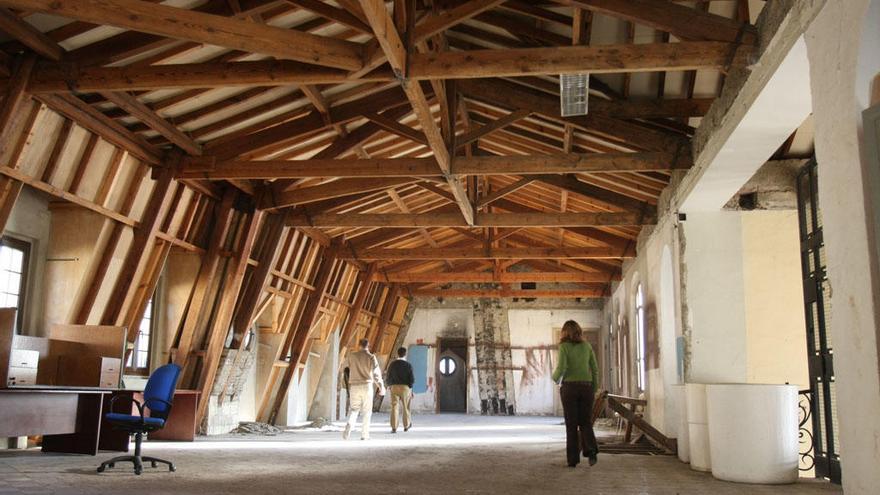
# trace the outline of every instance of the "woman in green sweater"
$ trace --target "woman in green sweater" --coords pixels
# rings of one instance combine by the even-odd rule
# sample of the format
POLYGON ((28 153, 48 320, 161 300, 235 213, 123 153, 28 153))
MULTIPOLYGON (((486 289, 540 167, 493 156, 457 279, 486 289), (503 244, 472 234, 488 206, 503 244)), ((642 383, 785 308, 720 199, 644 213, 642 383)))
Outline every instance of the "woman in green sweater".
POLYGON ((592 426, 591 418, 595 389, 598 383, 598 366, 595 354, 590 344, 584 341, 583 332, 579 324, 570 319, 563 325, 559 347, 557 366, 552 376, 553 380, 559 384, 561 378, 561 399, 563 407, 566 429, 566 448, 569 467, 575 467, 579 462, 581 453, 588 458, 591 466, 597 462, 598 447, 592 426))

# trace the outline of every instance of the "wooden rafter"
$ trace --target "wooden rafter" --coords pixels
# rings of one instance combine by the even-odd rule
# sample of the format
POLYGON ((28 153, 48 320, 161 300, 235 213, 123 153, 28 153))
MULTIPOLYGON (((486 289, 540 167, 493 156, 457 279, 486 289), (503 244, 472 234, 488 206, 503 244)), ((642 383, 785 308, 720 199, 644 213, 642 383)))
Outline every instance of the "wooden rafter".
POLYGON ((636 212, 616 213, 556 213, 552 212, 542 213, 476 213, 473 224, 465 223, 462 218, 454 213, 378 214, 323 214, 309 215, 293 212, 288 219, 288 225, 298 227, 326 227, 405 228, 432 227, 466 227, 472 225, 478 227, 571 227, 594 226, 637 226, 651 224, 654 220, 653 215, 636 212))
POLYGON ((174 38, 274 56, 280 58, 351 70, 360 68, 363 64, 359 46, 353 43, 237 19, 167 6, 139 0, 0 0, 0 5, 35 12, 40 12, 98 24, 104 24, 174 38))

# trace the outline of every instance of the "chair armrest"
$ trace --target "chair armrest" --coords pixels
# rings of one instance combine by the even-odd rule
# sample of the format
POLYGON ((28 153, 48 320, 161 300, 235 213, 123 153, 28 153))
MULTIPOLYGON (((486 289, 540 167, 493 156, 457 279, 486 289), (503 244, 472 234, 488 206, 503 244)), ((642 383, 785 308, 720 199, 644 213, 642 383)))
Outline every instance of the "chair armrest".
POLYGON ((112 413, 114 402, 121 397, 123 397, 127 399, 136 406, 139 412, 141 418, 141 422, 143 423, 144 417, 144 405, 140 402, 135 399, 132 395, 126 394, 117 394, 112 397, 110 403, 110 409, 112 413))

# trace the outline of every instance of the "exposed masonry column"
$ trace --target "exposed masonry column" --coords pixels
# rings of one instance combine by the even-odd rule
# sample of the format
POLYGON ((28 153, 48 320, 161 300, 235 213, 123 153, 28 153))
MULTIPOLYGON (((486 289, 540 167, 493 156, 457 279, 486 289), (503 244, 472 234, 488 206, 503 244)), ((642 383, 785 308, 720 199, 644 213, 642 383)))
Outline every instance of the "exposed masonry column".
POLYGON ((510 332, 506 305, 502 301, 495 299, 478 299, 474 304, 474 323, 476 362, 482 414, 513 414, 515 410, 514 403, 512 368, 512 357, 510 347, 510 332))
POLYGON ((199 429, 201 433, 210 435, 227 433, 239 425, 239 410, 241 394, 249 375, 250 368, 255 365, 255 351, 242 349, 238 352, 238 356, 236 360, 236 351, 231 349, 224 350, 218 365, 218 370, 209 401, 207 412, 199 429), (228 378, 229 385, 223 390, 228 378))

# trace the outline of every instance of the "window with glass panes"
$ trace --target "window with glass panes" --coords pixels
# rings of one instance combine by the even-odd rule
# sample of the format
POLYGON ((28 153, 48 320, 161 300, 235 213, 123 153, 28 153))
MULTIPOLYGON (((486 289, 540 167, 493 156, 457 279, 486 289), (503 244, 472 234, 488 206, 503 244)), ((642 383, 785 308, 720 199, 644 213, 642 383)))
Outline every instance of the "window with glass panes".
POLYGON ((644 293, 642 285, 639 284, 636 291, 636 302, 635 306, 636 314, 636 334, 637 344, 636 348, 637 368, 637 385, 639 391, 644 391, 646 386, 646 327, 645 316, 644 293))
POLYGON ((17 332, 21 332, 22 318, 24 307, 25 292, 30 244, 21 240, 5 237, 0 242, 0 307, 12 307, 17 309, 15 327, 17 332))
POLYGON ((134 374, 143 374, 145 375, 149 373, 150 343, 152 333, 153 315, 153 298, 151 297, 147 304, 144 314, 141 320, 137 336, 135 340, 133 348, 126 363, 127 373, 134 374))

